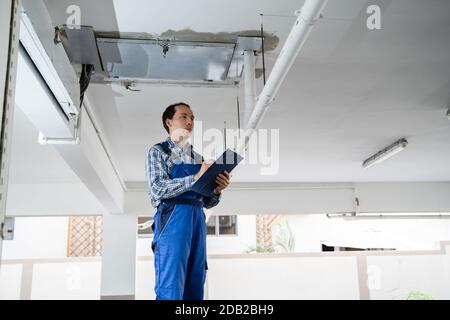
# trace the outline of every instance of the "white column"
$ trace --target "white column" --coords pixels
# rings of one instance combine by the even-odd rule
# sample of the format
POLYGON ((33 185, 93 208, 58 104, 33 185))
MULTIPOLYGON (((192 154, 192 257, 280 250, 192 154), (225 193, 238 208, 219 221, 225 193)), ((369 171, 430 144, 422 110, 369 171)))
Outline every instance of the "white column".
POLYGON ((137 216, 134 214, 126 214, 105 214, 103 217, 103 240, 102 263, 101 288, 101 299, 110 300, 110 299, 131 300, 135 299, 135 280, 136 258, 137 222, 137 216))
POLYGON ((0 152, 0 259, 1 255, 2 241, 4 233, 1 227, 4 221, 7 194, 9 165, 12 130, 13 116, 15 96, 15 86, 17 70, 17 55, 19 44, 19 16, 20 0, 2 0, 0 3, 0 140, 2 146, 0 152))

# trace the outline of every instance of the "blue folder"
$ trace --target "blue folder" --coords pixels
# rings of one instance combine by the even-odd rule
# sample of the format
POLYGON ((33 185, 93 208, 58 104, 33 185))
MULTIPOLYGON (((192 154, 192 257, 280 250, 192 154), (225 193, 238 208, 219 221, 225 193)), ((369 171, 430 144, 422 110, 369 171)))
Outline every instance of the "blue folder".
POLYGON ((240 155, 229 149, 227 149, 207 170, 194 184, 191 190, 200 194, 204 196, 210 197, 214 194, 214 190, 216 186, 216 177, 221 173, 225 171, 229 173, 234 169, 243 158, 240 155))

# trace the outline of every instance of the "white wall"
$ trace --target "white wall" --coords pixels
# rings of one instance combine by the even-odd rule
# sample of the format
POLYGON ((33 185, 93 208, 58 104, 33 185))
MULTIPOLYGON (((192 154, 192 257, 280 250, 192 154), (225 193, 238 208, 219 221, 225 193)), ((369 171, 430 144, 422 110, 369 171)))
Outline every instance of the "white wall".
POLYGON ((41 183, 37 184, 9 184, 8 188, 7 203, 7 216, 22 216, 45 215, 63 216, 74 215, 96 215, 104 213, 105 209, 83 184, 79 183, 49 183, 45 184, 41 183))
POLYGON ((136 253, 137 223, 137 217, 132 214, 105 214, 103 217, 102 264, 101 269, 101 295, 104 296, 130 295, 134 295, 135 289, 136 253))
MULTIPOLYGON (((210 256, 205 297, 209 299, 314 299, 359 299, 365 296, 371 299, 406 299, 409 292, 419 291, 436 299, 450 299, 450 245, 448 244, 441 250, 416 253, 400 252, 393 254, 386 252, 337 252, 298 254, 286 256, 248 255, 210 256), (367 261, 359 265, 358 261, 367 261)), ((154 299, 154 280, 153 260, 139 261, 136 277, 136 299, 154 299)))
POLYGON ((152 258, 151 260, 137 261, 136 266, 136 274, 135 297, 136 300, 155 300, 156 296, 154 290, 155 278, 154 265, 154 261, 152 258))
POLYGON ((54 300, 79 299, 88 300, 95 300, 100 298, 100 284, 101 262, 99 258, 91 258, 74 261, 60 262, 62 261, 34 262, 31 266, 28 261, 26 266, 19 263, 3 264, 0 270, 0 299, 8 299, 13 300, 24 299, 41 300, 45 299, 54 300), (29 271, 25 271, 28 267, 29 271))
MULTIPOLYGON (((205 287, 205 298, 210 299, 310 299, 359 299, 356 266, 356 261, 353 257, 328 258, 324 257, 294 258, 269 258, 265 259, 257 258, 231 258, 212 258, 208 260, 209 268, 207 275, 207 283, 205 287)), ((138 261, 136 277, 136 300, 150 300, 155 299, 154 286, 154 271, 153 260, 138 261)))
POLYGON ((209 235, 207 239, 207 246, 208 254, 220 254, 241 253, 245 253, 251 247, 255 247, 256 243, 256 215, 237 215, 237 236, 230 235, 218 236, 213 236, 209 235))
POLYGON ((152 250, 151 249, 151 243, 153 239, 153 237, 148 237, 150 238, 138 238, 136 244, 136 254, 138 257, 141 256, 152 256, 153 254, 152 250))
MULTIPOLYGON (((382 256, 371 256, 367 258, 367 262, 370 279, 370 299, 377 300, 383 299, 388 300, 405 299, 410 291, 418 291, 427 295, 434 299, 450 299, 450 255, 448 251, 446 255, 397 256, 390 257, 382 256)), ((450 250, 449 245, 446 250, 450 250)))
POLYGON ((31 299, 36 300, 72 300, 76 299, 89 300, 98 300, 100 296, 101 262, 77 262, 61 263, 43 263, 35 264, 33 270, 33 275, 31 299))
MULTIPOLYGON (((69 217, 16 217, 14 240, 4 241, 2 257, 3 263, 0 269, 0 299, 20 299, 21 295, 23 271, 22 265, 15 262, 14 264, 4 263, 10 260, 48 259, 66 259, 69 221, 69 217)), ((91 262, 76 262, 72 261, 52 263, 35 262, 31 269, 31 290, 28 298, 35 299, 99 299, 100 292, 101 259, 93 258, 98 260, 91 262)))
POLYGON ((14 240, 3 241, 3 247, 2 260, 20 259, 55 258, 63 258, 67 257, 68 224, 69 217, 17 217, 15 219, 14 240))
POLYGON ((288 220, 289 225, 295 236, 296 241, 295 244, 295 252, 321 252, 321 246, 320 241, 326 236, 327 232, 324 223, 326 223, 325 219, 323 215, 316 215, 312 214, 310 215, 286 215, 281 218, 288 220))
POLYGON ((402 219, 396 220, 392 219, 386 220, 381 219, 365 220, 346 220, 337 218, 333 219, 329 219, 324 215, 287 215, 283 217, 288 220, 291 228, 295 234, 296 238, 296 252, 321 252, 321 242, 327 245, 336 246, 358 247, 363 248, 367 247, 376 248, 394 248, 398 250, 435 250, 439 249, 439 242, 442 241, 450 240, 450 219, 402 219))
POLYGON ((332 258, 322 257, 309 257, 307 258, 291 258, 215 259, 210 259, 211 271, 208 277, 209 299, 343 299, 359 299, 359 296, 356 259, 351 257, 336 257, 332 258))
POLYGON ((11 265, 1 265, 0 270, 0 300, 19 300, 20 296, 22 271, 22 264, 13 264, 11 265))

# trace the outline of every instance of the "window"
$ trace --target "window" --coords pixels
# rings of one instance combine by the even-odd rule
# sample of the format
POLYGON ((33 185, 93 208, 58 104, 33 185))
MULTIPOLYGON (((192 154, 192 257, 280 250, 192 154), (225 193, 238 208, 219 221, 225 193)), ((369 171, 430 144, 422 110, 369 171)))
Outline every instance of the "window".
POLYGON ((213 235, 217 236, 228 235, 237 235, 237 215, 220 215, 218 216, 212 216, 208 219, 207 224, 207 235, 213 235))
POLYGON ((138 238, 148 238, 153 236, 152 223, 153 225, 153 217, 138 217, 138 238))
POLYGON ((67 249, 67 257, 90 257, 101 256, 102 250, 102 244, 103 216, 73 216, 69 218, 69 227, 67 249))

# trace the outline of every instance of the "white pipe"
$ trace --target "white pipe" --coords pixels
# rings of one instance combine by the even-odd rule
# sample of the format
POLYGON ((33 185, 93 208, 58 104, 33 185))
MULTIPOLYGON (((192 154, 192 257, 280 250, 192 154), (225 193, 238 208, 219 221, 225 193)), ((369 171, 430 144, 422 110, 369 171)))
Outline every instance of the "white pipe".
POLYGON ((79 137, 75 138, 48 138, 44 137, 42 133, 40 131, 38 139, 39 144, 45 145, 48 144, 66 144, 73 145, 78 144, 80 143, 80 139, 79 137))
POLYGON ((254 106, 256 101, 256 93, 255 70, 255 59, 253 50, 249 51, 247 49, 244 53, 244 80, 245 98, 244 121, 245 126, 249 120, 254 106))
POLYGON ((367 220, 378 219, 450 219, 450 214, 415 214, 417 215, 411 214, 404 214, 406 215, 398 214, 367 214, 345 213, 340 214, 326 214, 327 218, 331 219, 336 218, 342 218, 345 220, 354 220, 358 219, 363 220, 363 219, 367 220))
POLYGON ((75 145, 80 144, 80 128, 81 116, 77 114, 77 119, 76 124, 74 130, 74 137, 70 138, 50 138, 46 137, 41 133, 43 132, 39 132, 38 141, 39 144, 44 145, 50 144, 53 145, 62 144, 71 145, 75 145))
POLYGON ((268 79, 261 93, 248 123, 246 126, 246 131, 236 151, 242 155, 245 151, 251 136, 260 124, 269 105, 273 100, 278 90, 312 29, 314 24, 319 17, 325 6, 328 0, 306 0, 290 33, 283 47, 268 79))

